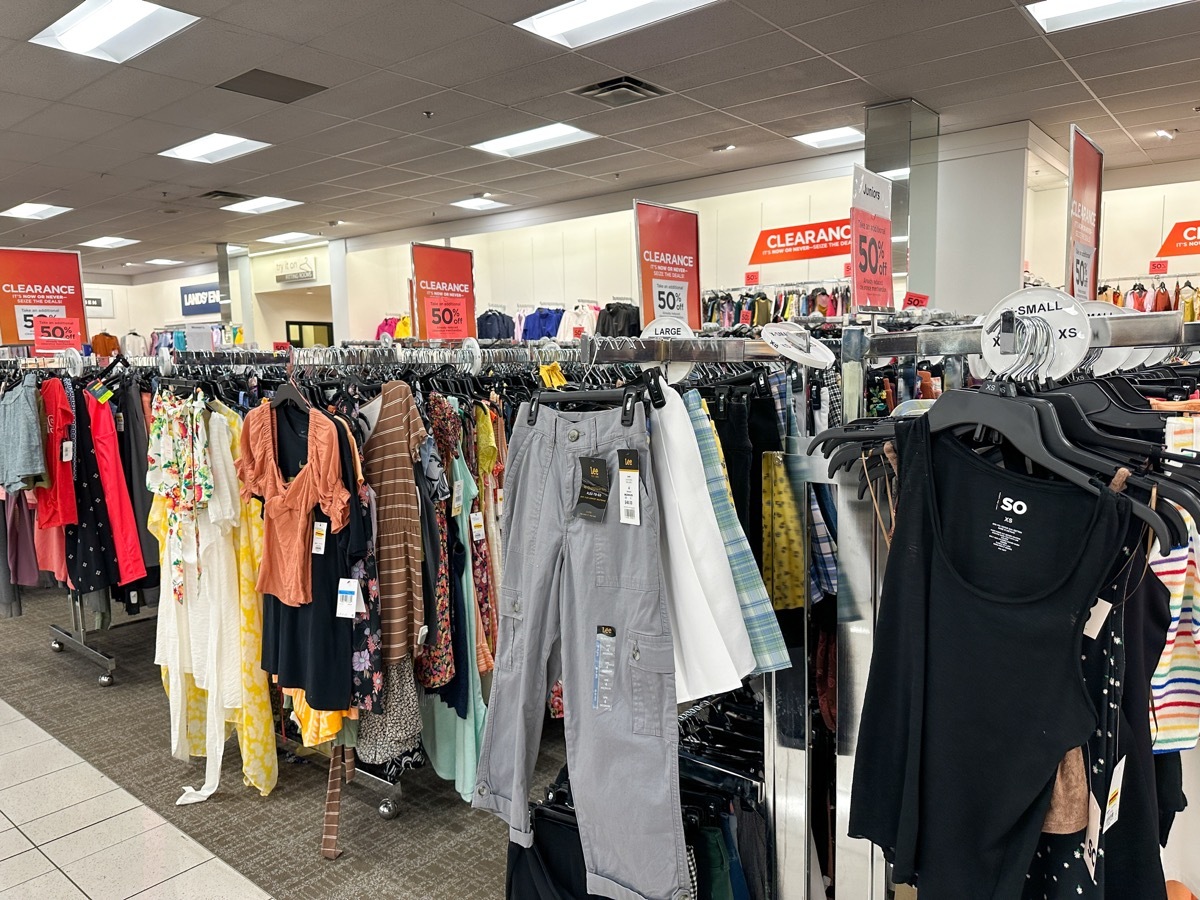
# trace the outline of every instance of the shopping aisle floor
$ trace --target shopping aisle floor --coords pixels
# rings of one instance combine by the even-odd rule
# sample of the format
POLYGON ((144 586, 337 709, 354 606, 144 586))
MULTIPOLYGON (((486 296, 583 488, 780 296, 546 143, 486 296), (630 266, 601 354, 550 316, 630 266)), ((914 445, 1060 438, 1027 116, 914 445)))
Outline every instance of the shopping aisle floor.
MULTIPOLYGON (((117 683, 108 689, 97 685, 98 668, 69 651, 57 655, 49 649, 49 624, 69 621, 64 593, 23 591, 24 616, 0 620, 0 696, 15 712, 0 715, 0 784, 13 784, 24 761, 51 755, 31 749, 35 726, 53 738, 54 753, 74 753, 85 762, 57 767, 53 776, 69 780, 72 768, 112 782, 82 788, 59 808, 85 814, 92 805, 104 810, 100 796, 128 794, 147 809, 138 815, 158 816, 183 833, 170 844, 135 854, 125 867, 146 866, 169 853, 192 865, 184 875, 221 870, 220 860, 255 883, 263 893, 186 893, 187 900, 241 900, 265 895, 281 900, 496 900, 503 898, 507 829, 496 817, 469 809, 450 786, 427 768, 404 779, 399 818, 387 822, 377 816, 378 794, 354 784, 344 796, 340 844, 345 854, 335 862, 321 859, 319 849, 327 768, 320 762, 281 760, 279 786, 265 799, 242 784, 239 755, 233 742, 226 751, 220 791, 205 803, 175 807, 182 786, 204 782, 203 759, 181 764, 169 755, 167 705, 158 668, 153 663, 154 623, 138 624, 94 636, 91 641, 118 658, 117 683)), ((546 741, 534 785, 550 784, 566 757, 560 728, 546 741)), ((38 834, 25 837, 33 846, 9 857, 6 840, 21 841, 3 821, 0 829, 0 884, 8 865, 33 850, 49 861, 40 847, 53 841, 38 834)), ((104 816, 113 824, 93 832, 98 835, 122 828, 151 832, 129 807, 104 816)), ((95 856, 96 863, 122 842, 106 838, 110 849, 95 856)), ((7 814, 4 789, 0 788, 0 813, 7 814)), ((47 793, 67 790, 47 782, 47 793)), ((54 898, 49 892, 17 896, 54 898)), ((61 866, 69 875, 76 860, 61 866)))

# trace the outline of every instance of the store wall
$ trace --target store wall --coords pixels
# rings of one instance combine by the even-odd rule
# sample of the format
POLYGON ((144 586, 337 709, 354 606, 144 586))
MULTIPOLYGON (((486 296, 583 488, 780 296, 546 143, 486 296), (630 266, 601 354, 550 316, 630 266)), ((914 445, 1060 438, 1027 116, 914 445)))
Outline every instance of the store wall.
POLYGON ((408 280, 411 274, 410 244, 403 244, 348 253, 346 257, 350 334, 345 337, 339 335, 337 339, 374 339, 377 326, 384 317, 408 314, 410 306, 408 280))
MULTIPOLYGON (((1101 220, 1100 272, 1102 281, 1128 281, 1133 276, 1144 276, 1148 279, 1148 263, 1157 257, 1158 251, 1176 222, 1200 220, 1200 181, 1158 186, 1140 187, 1104 192, 1101 220)), ((1200 274, 1200 254, 1194 255, 1165 257, 1168 262, 1168 277, 1200 274)), ((1193 276, 1193 283, 1200 283, 1193 276)))
MULTIPOLYGON (((85 283, 85 290, 99 289, 113 292, 113 317, 104 318, 91 314, 87 316, 89 331, 108 330, 111 334, 122 335, 134 328, 145 336, 158 327, 188 323, 220 322, 220 314, 184 317, 182 313, 180 287, 218 282, 215 271, 142 284, 122 285, 85 283)), ((230 290, 238 290, 235 284, 230 290)))
POLYGON ((1045 279, 1057 288, 1066 282, 1066 249, 1068 210, 1067 189, 1063 188, 1029 191, 1025 257, 1029 263, 1031 274, 1045 279))
MULTIPOLYGON (((331 322, 333 318, 330 291, 328 285, 274 292, 257 293, 256 339, 261 346, 269 348, 273 342, 287 340, 286 321, 299 321, 331 322)), ((343 336, 334 334, 337 341, 344 340, 343 336)))

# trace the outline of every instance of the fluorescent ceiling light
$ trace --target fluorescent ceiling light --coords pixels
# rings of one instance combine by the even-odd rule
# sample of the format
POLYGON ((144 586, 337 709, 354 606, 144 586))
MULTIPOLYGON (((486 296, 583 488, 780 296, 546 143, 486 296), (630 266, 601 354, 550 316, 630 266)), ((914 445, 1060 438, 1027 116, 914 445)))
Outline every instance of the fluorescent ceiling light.
POLYGON ((3 216, 23 219, 44 220, 72 210, 71 208, 38 203, 22 203, 0 213, 3 216))
POLYGON ((276 244, 289 244, 304 240, 309 240, 314 239, 318 236, 309 233, 301 232, 287 232, 261 238, 261 242, 276 244))
POLYGON ((510 206, 510 204, 493 200, 486 197, 475 197, 464 200, 455 201, 450 204, 458 207, 473 210, 490 210, 510 206))
POLYGON ((910 174, 910 168, 907 167, 891 170, 878 173, 882 176, 894 181, 901 180, 907 180, 910 174))
POLYGON ((1175 136, 1174 132, 1170 132, 1163 129, 1159 129, 1155 131, 1155 135, 1161 138, 1169 140, 1174 140, 1175 136))
POLYGON ((1050 33, 1180 4, 1188 0, 1042 0, 1024 7, 1045 31, 1050 33))
POLYGON ((145 261, 145 264, 150 265, 179 265, 183 264, 183 261, 164 258, 155 258, 145 261))
POLYGON ((295 201, 274 197, 259 197, 238 202, 222 207, 223 210, 241 213, 258 214, 267 213, 303 204, 301 201, 295 201))
POLYGON ((272 146, 271 144, 219 133, 213 133, 159 153, 160 156, 175 158, 212 164, 224 161, 272 146))
POLYGON ((508 157, 516 157, 564 146, 598 137, 596 135, 563 123, 556 123, 530 130, 494 139, 473 145, 474 149, 508 157))
POLYGON ((198 17, 141 0, 87 0, 29 40, 37 44, 116 63, 126 62, 197 21, 198 17))
POLYGON ((823 149, 861 142, 864 138, 863 133, 855 128, 847 126, 795 136, 792 139, 818 149, 823 149))
POLYGON ((110 249, 114 249, 129 246, 140 242, 139 240, 123 238, 121 237, 105 236, 81 243, 79 246, 110 249))
POLYGON ((514 23, 516 26, 572 49, 602 40, 710 5, 716 0, 574 0, 514 23))

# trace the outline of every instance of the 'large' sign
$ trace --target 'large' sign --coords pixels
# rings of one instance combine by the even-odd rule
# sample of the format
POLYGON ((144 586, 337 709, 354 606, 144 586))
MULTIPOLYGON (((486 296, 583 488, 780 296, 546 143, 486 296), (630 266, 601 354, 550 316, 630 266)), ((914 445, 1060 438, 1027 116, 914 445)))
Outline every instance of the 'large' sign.
POLYGON ((851 253, 851 224, 849 218, 776 229, 762 230, 750 259, 751 265, 845 255, 851 253))

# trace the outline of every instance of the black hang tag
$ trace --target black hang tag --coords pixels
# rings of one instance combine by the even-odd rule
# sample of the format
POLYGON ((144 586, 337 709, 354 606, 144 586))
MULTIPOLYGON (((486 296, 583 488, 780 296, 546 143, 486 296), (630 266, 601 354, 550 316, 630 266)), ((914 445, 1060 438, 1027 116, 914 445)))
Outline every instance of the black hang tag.
POLYGON ((633 449, 623 449, 619 451, 619 469, 637 472, 640 470, 640 456, 638 451, 633 449))
POLYGON ((599 522, 604 519, 611 488, 606 460, 600 458, 580 457, 581 481, 579 496, 573 514, 582 519, 599 522))

